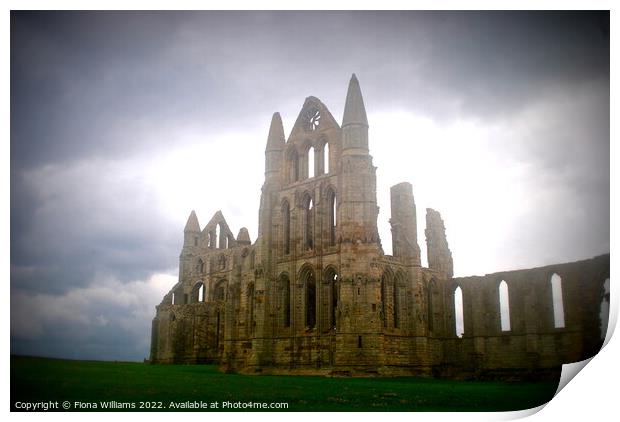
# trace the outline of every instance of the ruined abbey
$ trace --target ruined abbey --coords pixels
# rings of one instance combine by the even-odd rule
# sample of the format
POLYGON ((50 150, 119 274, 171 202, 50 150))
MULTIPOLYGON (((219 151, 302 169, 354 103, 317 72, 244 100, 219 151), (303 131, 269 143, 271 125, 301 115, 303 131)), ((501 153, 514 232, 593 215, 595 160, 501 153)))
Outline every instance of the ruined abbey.
POLYGON ((579 361, 597 354, 605 334, 599 315, 610 270, 609 254, 582 261, 471 277, 453 278, 453 263, 440 213, 426 208, 427 269, 421 263, 412 184, 405 182, 391 187, 391 227, 393 256, 384 254, 377 228, 376 171, 369 151, 368 122, 359 82, 353 74, 349 86, 341 125, 318 98, 307 97, 287 140, 279 113, 273 114, 265 151, 265 177, 260 201, 258 237, 253 244, 245 227, 235 236, 219 210, 202 229, 193 211, 186 224, 179 266, 179 280, 158 304, 152 324, 151 363, 218 363, 224 372, 372 376, 410 375, 464 378, 535 378, 558 374, 562 364, 579 361))

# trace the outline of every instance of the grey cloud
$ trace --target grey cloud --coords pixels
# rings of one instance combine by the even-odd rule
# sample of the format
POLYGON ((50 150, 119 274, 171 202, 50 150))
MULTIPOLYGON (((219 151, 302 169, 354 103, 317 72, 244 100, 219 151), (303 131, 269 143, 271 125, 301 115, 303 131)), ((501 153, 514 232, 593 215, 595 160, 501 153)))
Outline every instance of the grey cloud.
POLYGON ((157 210, 158 198, 133 175, 123 175, 124 167, 104 162, 95 162, 66 167, 46 167, 36 171, 24 171, 14 182, 22 196, 29 196, 29 200, 19 200, 13 204, 12 215, 16 215, 12 239, 12 288, 59 293, 81 285, 94 274, 108 274, 123 280, 143 278, 154 272, 168 270, 176 266, 175 257, 180 247, 179 229, 166 223, 166 218, 157 210), (24 202, 30 206, 22 210, 24 202))
POLYGON ((316 94, 337 110, 345 99, 342 87, 351 71, 363 75, 365 93, 373 107, 379 108, 401 104, 440 119, 456 114, 492 116, 522 106, 540 87, 550 83, 571 85, 590 78, 609 78, 609 41, 605 33, 608 15, 599 13, 399 12, 235 12, 158 13, 112 12, 88 13, 51 12, 47 13, 12 13, 12 117, 13 161, 35 163, 52 159, 58 161, 87 154, 120 155, 146 147, 159 148, 165 139, 154 140, 151 135, 166 129, 166 125, 201 124, 212 128, 254 123, 252 110, 276 110, 293 98, 316 94))
POLYGON ((13 353, 32 353, 32 349, 45 356, 96 359, 116 359, 135 360, 145 357, 149 342, 148 326, 152 317, 153 305, 162 293, 161 286, 153 280, 123 283, 112 278, 94 277, 87 285, 59 294, 12 292, 11 332, 13 353))

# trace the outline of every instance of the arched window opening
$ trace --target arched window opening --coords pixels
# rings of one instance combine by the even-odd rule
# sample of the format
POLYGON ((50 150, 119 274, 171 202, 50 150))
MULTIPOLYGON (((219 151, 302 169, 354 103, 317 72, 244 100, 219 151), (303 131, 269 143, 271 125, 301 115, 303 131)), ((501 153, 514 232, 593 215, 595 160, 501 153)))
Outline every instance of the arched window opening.
POLYGON ((290 208, 289 204, 286 200, 282 206, 283 231, 283 245, 284 255, 288 255, 290 252, 290 208))
POLYGON ((204 300, 204 286, 203 282, 199 281, 194 286, 192 290, 191 298, 191 302, 193 303, 197 303, 205 301, 204 300))
POLYGON ((174 305, 176 304, 176 294, 174 291, 172 294, 171 304, 174 305))
POLYGON ((220 270, 224 270, 226 267, 226 258, 223 254, 219 256, 218 261, 218 266, 220 270))
POLYGON ((462 337, 464 333, 464 323, 463 300, 462 288, 458 285, 454 292, 454 302, 455 324, 455 333, 458 338, 462 337))
POLYGON ((222 235, 221 224, 217 224, 216 227, 215 237, 214 242, 214 247, 217 248, 221 248, 222 239, 222 235), (218 242, 219 240, 219 244, 218 242))
POLYGON ((336 328, 337 313, 338 301, 338 277, 337 273, 334 268, 329 267, 326 273, 326 279, 330 285, 329 287, 331 303, 330 304, 330 328, 336 328))
POLYGON ((216 232, 214 231, 210 231, 209 234, 209 248, 213 248, 212 249, 217 247, 217 241, 216 232))
POLYGON ((500 313, 501 331, 510 331, 511 327, 510 322, 509 297, 508 286, 506 282, 502 280, 499 285, 499 297, 500 313))
POLYGON ((194 246, 198 246, 198 238, 196 235, 194 238, 194 246))
POLYGON ((324 158, 323 163, 324 161, 324 170, 325 174, 329 174, 330 170, 330 160, 329 147, 329 143, 326 143, 323 150, 324 158))
POLYGON ((308 158, 307 156, 308 162, 308 177, 311 178, 315 176, 315 151, 313 147, 308 148, 308 158))
POLYGON ((329 224, 328 222, 329 228, 329 245, 333 247, 336 243, 336 196, 334 191, 330 190, 328 193, 328 206, 329 224))
POLYGON ((306 269, 303 278, 305 285, 306 313, 306 328, 311 329, 315 328, 316 322, 316 285, 315 281, 314 272, 310 269, 306 269))
POLYGON ((205 272, 205 264, 203 260, 199 258, 197 268, 199 273, 202 274, 206 273, 205 272))
POLYGON ((600 310, 599 316, 600 320, 600 336, 601 340, 605 340, 608 328, 609 317, 610 297, 610 279, 608 278, 604 281, 603 287, 600 310))
POLYGON ((553 305, 554 321, 554 328, 565 328, 564 310, 563 303, 562 284, 562 280, 559 275, 554 273, 551 277, 552 301, 553 305))
POLYGON ((228 244, 228 237, 222 223, 221 222, 217 224, 217 239, 219 239, 219 243, 218 247, 221 249, 226 249, 228 244))
POLYGON ((307 195, 304 201, 304 241, 305 249, 309 250, 313 249, 314 244, 313 243, 313 203, 311 196, 307 195))

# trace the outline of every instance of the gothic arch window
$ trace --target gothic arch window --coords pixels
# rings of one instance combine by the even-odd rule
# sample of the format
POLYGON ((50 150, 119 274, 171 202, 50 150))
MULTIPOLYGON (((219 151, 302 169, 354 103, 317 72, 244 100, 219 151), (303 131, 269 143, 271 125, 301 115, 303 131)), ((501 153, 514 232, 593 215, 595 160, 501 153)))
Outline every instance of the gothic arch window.
POLYGON ((221 224, 217 224, 215 230, 216 230, 215 234, 214 243, 214 247, 217 248, 221 248, 222 238, 222 233, 221 224), (219 240, 219 244, 218 242, 219 240))
POLYGON ((313 249, 314 245, 313 238, 313 216, 314 212, 313 205, 313 201, 310 195, 306 194, 303 200, 303 228, 304 250, 309 250, 313 249))
POLYGON ((290 327, 291 321, 290 284, 290 280, 287 274, 283 274, 280 276, 281 294, 281 301, 282 307, 281 307, 283 326, 286 327, 290 327))
POLYGON ((226 267, 226 258, 224 254, 221 254, 218 259, 218 267, 220 270, 224 270, 226 267))
POLYGON ((315 149, 311 146, 310 146, 307 151, 308 174, 309 179, 310 178, 315 177, 315 149))
POLYGON ((508 286, 506 281, 502 280, 499 285, 498 289, 499 293, 500 321, 501 325, 501 331, 511 331, 510 320, 509 293, 508 286))
POLYGON ((205 264, 204 262, 200 257, 197 264, 197 270, 200 274, 204 274, 205 272, 205 264))
POLYGON ((333 247, 336 243, 336 214, 337 210, 336 195, 333 189, 329 188, 327 195, 327 201, 328 211, 327 213, 328 217, 329 239, 329 245, 333 247))
POLYGON ((282 205, 282 214, 283 236, 283 249, 284 255, 288 255, 290 252, 291 229, 290 228, 290 207, 289 202, 285 200, 282 205))
POLYGON ((329 144, 327 141, 323 149, 323 154, 324 172, 325 174, 329 174, 330 170, 330 151, 329 144))
POLYGON ((176 302, 177 300, 176 293, 174 292, 172 293, 171 304, 173 305, 177 304, 176 302))
POLYGON ((305 325, 307 329, 313 329, 316 325, 316 282, 314 272, 311 267, 307 267, 302 270, 301 277, 304 286, 305 306, 305 325))
POLYGON ((395 328, 400 328, 403 315, 406 315, 405 306, 406 308, 406 302, 403 297, 405 293, 405 288, 406 282, 405 275, 399 270, 396 275, 395 280, 393 286, 393 319, 395 328))
POLYGON ((329 295, 330 301, 329 308, 330 310, 329 315, 329 328, 336 328, 337 317, 338 297, 338 276, 337 272, 335 268, 330 266, 326 269, 325 274, 325 279, 329 284, 329 295))
POLYGON ((227 249, 228 245, 228 237, 226 233, 226 231, 223 225, 221 222, 217 224, 217 239, 219 239, 219 243, 218 247, 221 249, 227 249))
POLYGON ((192 289, 191 299, 192 303, 195 303, 204 302, 205 298, 205 286, 203 282, 202 281, 198 281, 194 286, 192 289))
POLYGON ((464 333, 464 323, 463 300, 463 295, 461 287, 457 286, 454 292, 454 304, 455 326, 455 333, 458 338, 462 337, 464 333))
POLYGON ((551 277, 550 281, 551 285, 552 295, 552 299, 554 318, 554 328, 565 328, 564 309, 563 303, 562 284, 562 279, 558 274, 554 273, 551 277))

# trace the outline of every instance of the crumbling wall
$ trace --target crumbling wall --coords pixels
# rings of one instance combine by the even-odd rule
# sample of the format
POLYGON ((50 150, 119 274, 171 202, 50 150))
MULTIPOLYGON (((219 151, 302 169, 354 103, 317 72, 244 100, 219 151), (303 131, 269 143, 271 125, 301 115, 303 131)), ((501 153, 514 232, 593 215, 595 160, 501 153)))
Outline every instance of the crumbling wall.
POLYGON ((426 229, 425 231, 427 243, 427 255, 429 268, 437 271, 449 278, 453 276, 453 262, 451 253, 449 249, 446 237, 444 223, 439 213, 431 208, 427 208, 426 221, 426 229))
POLYGON ((392 236, 392 244, 393 256, 400 259, 407 264, 420 266, 421 262, 420 257, 420 249, 417 240, 417 230, 416 209, 413 195, 412 184, 404 182, 391 187, 390 191, 391 203, 391 216, 390 220, 392 236))
POLYGON ((222 309, 213 303, 196 303, 185 305, 159 305, 157 311, 157 315, 152 324, 152 334, 151 361, 155 363, 209 363, 218 362, 221 351, 219 335, 223 318, 220 319, 222 309))
POLYGON ((451 335, 444 343, 444 370, 463 376, 492 377, 528 376, 539 377, 559 369, 562 364, 580 361, 596 355, 602 345, 599 316, 600 306, 604 291, 603 283, 609 276, 609 254, 588 260, 529 269, 495 273, 482 276, 452 278, 446 301, 453 306, 446 308, 446 320, 450 327, 451 335), (551 279, 554 273, 561 277, 564 320, 564 327, 555 327, 551 279), (510 330, 502 331, 500 321, 499 285, 503 280, 508 286, 510 330), (463 294, 464 335, 460 338, 455 335, 454 290, 460 286, 463 294))

